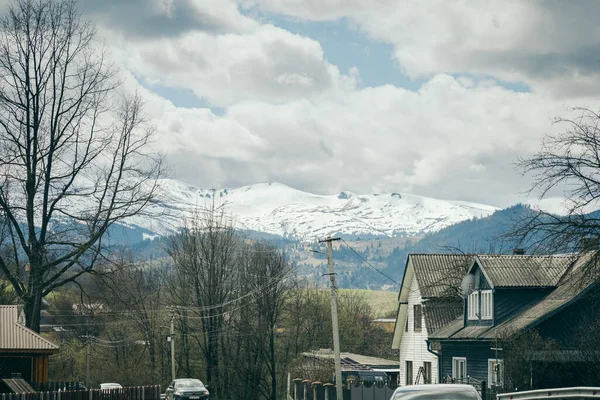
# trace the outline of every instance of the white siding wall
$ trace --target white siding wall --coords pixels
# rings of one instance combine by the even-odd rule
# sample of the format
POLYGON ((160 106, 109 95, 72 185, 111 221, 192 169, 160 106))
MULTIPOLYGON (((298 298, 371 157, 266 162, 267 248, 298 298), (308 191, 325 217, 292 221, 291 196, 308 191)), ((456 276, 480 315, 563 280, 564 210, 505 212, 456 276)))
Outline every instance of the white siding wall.
MULTIPOLYGON (((408 310, 407 314, 408 322, 408 331, 404 331, 402 337, 400 345, 400 385, 406 385, 406 361, 412 361, 413 365, 413 385, 420 367, 422 367, 424 362, 431 362, 432 369, 431 374, 432 383, 437 383, 438 379, 438 358, 429 352, 427 350, 426 340, 428 336, 424 317, 422 317, 422 327, 421 332, 414 332, 414 315, 413 306, 416 304, 422 304, 422 300, 416 277, 413 277, 408 298, 408 310)), ((406 322, 404 321, 402 327, 404 329, 406 322)), ((423 383, 422 378, 419 383, 423 383)))

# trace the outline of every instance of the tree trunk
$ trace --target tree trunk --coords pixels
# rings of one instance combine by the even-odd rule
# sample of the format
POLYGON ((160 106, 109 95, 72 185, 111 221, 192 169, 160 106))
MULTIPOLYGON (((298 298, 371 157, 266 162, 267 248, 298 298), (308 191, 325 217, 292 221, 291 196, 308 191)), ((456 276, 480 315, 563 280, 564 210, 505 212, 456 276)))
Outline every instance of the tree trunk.
POLYGON ((277 368, 276 370, 277 365, 275 351, 275 334, 274 329, 272 326, 269 335, 269 339, 271 370, 271 400, 277 400, 277 374, 276 376, 277 368))
POLYGON ((37 284, 33 284, 31 287, 31 294, 24 299, 24 308, 26 320, 26 326, 34 331, 38 333, 40 332, 41 316, 42 294, 42 290, 41 286, 37 284))

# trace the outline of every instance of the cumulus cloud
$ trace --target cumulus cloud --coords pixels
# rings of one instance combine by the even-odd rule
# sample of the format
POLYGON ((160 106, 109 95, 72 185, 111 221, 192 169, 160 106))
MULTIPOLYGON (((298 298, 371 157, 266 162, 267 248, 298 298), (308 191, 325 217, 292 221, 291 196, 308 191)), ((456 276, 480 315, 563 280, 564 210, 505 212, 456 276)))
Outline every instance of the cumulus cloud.
POLYGON ((86 17, 91 19, 102 27, 125 34, 132 39, 142 39, 166 37, 175 37, 191 31, 201 31, 214 33, 241 32, 256 28, 257 22, 242 15, 239 11, 235 2, 228 0, 99 0, 80 0, 79 5, 86 17))
POLYGON ((319 193, 333 193, 345 190, 357 192, 411 192, 435 197, 470 200, 499 205, 509 205, 519 200, 519 193, 525 191, 528 185, 514 169, 512 163, 519 155, 525 156, 536 150, 543 135, 557 128, 552 126, 548 116, 564 113, 562 103, 543 94, 514 92, 498 86, 470 84, 443 74, 436 76, 416 92, 390 86, 346 90, 343 94, 336 92, 310 99, 300 99, 276 104, 263 101, 249 101, 229 106, 224 116, 217 116, 206 110, 190 110, 174 107, 158 97, 150 108, 161 120, 158 127, 164 143, 171 142, 166 148, 172 160, 178 177, 202 186, 228 187, 268 180, 283 182, 292 186, 319 193))
POLYGON ((214 34, 202 31, 193 31, 174 38, 165 38, 132 42, 120 41, 121 56, 128 68, 149 85, 160 85, 191 89, 198 97, 207 99, 212 105, 225 106, 244 101, 261 100, 280 102, 302 97, 308 97, 328 91, 355 85, 355 78, 340 74, 339 69, 326 61, 320 43, 309 38, 300 36, 266 23, 247 33, 236 33, 214 34))
POLYGON ((528 186, 511 162, 536 150, 544 133, 559 129, 551 124, 552 116, 565 115, 565 104, 597 105, 599 35, 587 9, 585 3, 535 2, 475 2, 372 0, 237 0, 84 0, 80 0, 84 16, 92 18, 110 47, 113 60, 123 68, 126 88, 139 91, 146 101, 146 112, 157 128, 157 147, 165 152, 175 178, 204 187, 228 187, 272 180, 317 193, 354 192, 409 192, 441 198, 471 200, 502 206, 516 202, 528 186), (311 20, 348 19, 369 36, 394 44, 394 57, 407 75, 425 82, 416 92, 391 85, 361 87, 359 70, 352 67, 346 75, 330 62, 318 41, 244 15, 244 7, 258 7, 271 12, 311 20), (159 86, 190 90, 213 106, 222 107, 222 114, 208 108, 181 108, 152 91, 159 86), (520 94, 497 84, 495 79, 529 83, 534 91, 520 94))
POLYGON ((346 17, 355 23, 359 29, 377 39, 383 40, 394 45, 394 56, 403 71, 412 78, 428 78, 438 73, 462 73, 492 76, 510 82, 525 82, 538 91, 547 91, 569 97, 596 93, 600 88, 600 62, 597 55, 600 50, 600 27, 594 18, 600 11, 600 3, 593 0, 575 2, 553 1, 521 1, 485 2, 436 0, 427 2, 390 0, 240 0, 243 6, 258 6, 267 11, 309 20, 332 20, 346 17))

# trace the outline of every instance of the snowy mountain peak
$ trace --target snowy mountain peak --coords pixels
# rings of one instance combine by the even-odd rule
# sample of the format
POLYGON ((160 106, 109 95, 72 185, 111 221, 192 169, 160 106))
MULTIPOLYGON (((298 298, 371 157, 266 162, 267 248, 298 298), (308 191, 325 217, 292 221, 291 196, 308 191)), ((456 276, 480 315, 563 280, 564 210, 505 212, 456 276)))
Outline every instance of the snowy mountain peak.
POLYGON ((360 235, 397 236, 422 234, 432 232, 467 219, 485 217, 498 209, 491 206, 460 201, 449 201, 402 193, 372 194, 363 195, 345 191, 335 195, 320 195, 304 192, 277 182, 260 183, 239 188, 217 189, 203 189, 175 180, 165 179, 160 182, 159 201, 148 210, 151 216, 137 216, 125 222, 128 227, 139 228, 161 235, 172 233, 184 225, 185 221, 196 209, 205 207, 209 201, 216 201, 218 205, 223 205, 236 222, 238 228, 309 240, 337 233, 360 235))

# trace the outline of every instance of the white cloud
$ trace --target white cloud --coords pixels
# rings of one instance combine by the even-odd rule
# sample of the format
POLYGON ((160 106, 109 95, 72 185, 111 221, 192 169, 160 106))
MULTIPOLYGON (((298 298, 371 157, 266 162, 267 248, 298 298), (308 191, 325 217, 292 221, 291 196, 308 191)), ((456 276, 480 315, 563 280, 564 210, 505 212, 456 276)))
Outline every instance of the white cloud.
POLYGON ((360 30, 375 38, 393 44, 395 48, 394 57, 407 75, 413 78, 430 77, 438 73, 463 73, 489 75, 509 82, 525 82, 538 91, 546 91, 567 96, 596 93, 600 88, 600 63, 596 55, 600 50, 600 28, 595 17, 600 11, 600 3, 596 1, 562 2, 558 1, 512 1, 493 2, 433 0, 428 1, 380 0, 258 0, 246 1, 241 4, 258 5, 268 11, 309 20, 332 20, 346 17, 355 23, 360 30))
MULTIPOLYGON (((520 155, 529 155, 538 148, 541 137, 553 129, 548 116, 563 113, 562 104, 543 94, 513 92, 500 87, 462 85, 460 81, 447 75, 438 75, 416 92, 389 86, 331 93, 319 97, 274 104, 262 101, 246 102, 229 106, 224 117, 211 117, 196 129, 194 123, 183 122, 188 127, 189 145, 180 147, 196 154, 198 160, 209 157, 211 165, 210 174, 197 173, 195 183, 203 185, 209 183, 224 186, 268 180, 279 181, 308 190, 330 193, 349 189, 356 192, 385 191, 405 191, 445 198, 469 199, 505 206, 517 200, 516 193, 526 188, 527 183, 519 178, 511 163, 520 155), (203 147, 201 143, 216 140, 221 150, 203 147), (231 126, 238 128, 238 136, 224 133, 231 126), (237 174, 227 173, 233 168, 237 174), (238 154, 240 147, 245 153, 238 154)), ((185 121, 201 111, 186 112, 175 108, 170 119, 185 121)))
POLYGON ((165 86, 191 89, 198 97, 207 99, 212 105, 225 106, 244 101, 258 101, 281 102, 320 94, 327 91, 355 86, 356 77, 342 76, 337 67, 325 61, 322 47, 317 41, 297 35, 266 23, 249 32, 216 34, 200 31, 191 31, 176 37, 165 37, 153 40, 119 41, 119 54, 127 68, 148 84, 157 84, 165 86))
POLYGON ((355 67, 346 76, 328 61, 319 42, 242 15, 233 0, 106 0, 101 8, 96 0, 82 0, 84 12, 95 20, 112 49, 113 58, 125 69, 127 87, 139 90, 147 103, 147 113, 157 127, 157 146, 166 153, 175 177, 201 186, 224 187, 274 180, 309 191, 329 193, 345 190, 357 192, 406 191, 437 197, 479 201, 506 206, 518 200, 518 194, 529 186, 513 168, 513 161, 538 149, 543 134, 560 128, 550 125, 551 117, 565 114, 564 105, 597 104, 598 98, 584 97, 600 87, 593 55, 598 42, 597 28, 576 12, 562 10, 555 2, 546 7, 532 2, 487 2, 484 10, 479 2, 432 2, 381 0, 256 0, 274 12, 314 20, 349 18, 365 33, 395 45, 394 56, 409 76, 423 78, 426 83, 416 92, 389 85, 359 88, 360 74, 355 67), (209 109, 176 107, 150 90, 153 85, 189 89, 212 104, 225 108, 222 117, 209 109), (533 85, 533 93, 516 93, 500 86, 493 79, 525 81, 533 85), (562 23, 576 32, 555 28, 562 23), (563 101, 555 93, 575 97, 563 101), (485 80, 478 79, 470 74, 485 74, 485 80))

